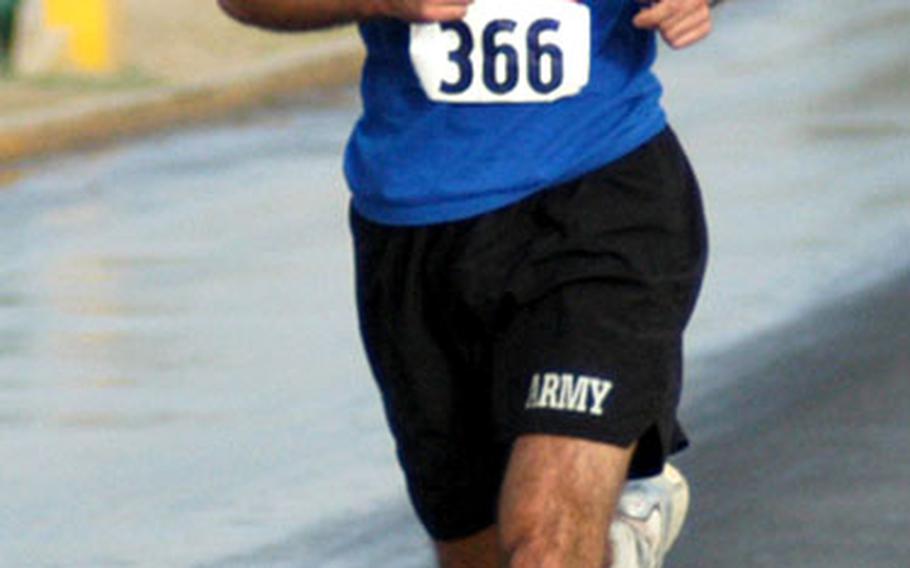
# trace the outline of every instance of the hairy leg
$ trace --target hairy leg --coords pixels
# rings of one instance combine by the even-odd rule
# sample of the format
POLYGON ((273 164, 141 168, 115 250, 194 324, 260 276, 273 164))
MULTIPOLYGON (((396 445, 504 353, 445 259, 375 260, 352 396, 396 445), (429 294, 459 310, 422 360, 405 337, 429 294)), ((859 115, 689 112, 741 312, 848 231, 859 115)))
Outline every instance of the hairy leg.
POLYGON ((498 545, 497 528, 494 526, 466 538, 453 541, 435 541, 435 546, 440 568, 498 568, 500 555, 498 545))
POLYGON ((619 496, 625 483, 633 448, 624 448, 578 439, 546 435, 521 436, 514 445, 500 498, 499 511, 500 540, 505 565, 511 568, 599 568, 610 565, 609 528, 619 496))

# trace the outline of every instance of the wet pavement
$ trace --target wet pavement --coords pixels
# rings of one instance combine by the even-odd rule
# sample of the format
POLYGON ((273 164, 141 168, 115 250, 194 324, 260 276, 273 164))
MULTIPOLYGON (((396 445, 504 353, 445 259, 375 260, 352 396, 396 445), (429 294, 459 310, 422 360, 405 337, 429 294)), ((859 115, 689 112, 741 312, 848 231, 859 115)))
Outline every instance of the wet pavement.
POLYGON ((38 165, 0 193, 0 488, 0 566, 185 566, 264 543, 298 527, 313 526, 331 517, 352 516, 398 496, 398 478, 374 393, 360 353, 353 312, 344 187, 338 173, 340 148, 355 114, 351 97, 343 106, 261 116, 252 123, 162 137, 108 151, 38 165))
POLYGON ((805 315, 802 321, 739 346, 716 358, 703 379, 710 380, 710 374, 722 374, 737 387, 724 389, 685 412, 686 423, 697 436, 697 448, 679 460, 691 481, 694 499, 688 524, 668 566, 713 567, 904 568, 910 564, 910 379, 910 270, 905 270, 888 282, 805 315))
MULTIPOLYGON (((357 111, 353 91, 302 107, 253 114, 243 122, 172 134, 0 172, 0 567, 228 566, 428 566, 429 552, 410 514, 356 335, 340 151, 357 111)), ((741 0, 720 9, 714 39, 689 51, 667 53, 661 64, 671 118, 699 170, 712 225, 713 257, 704 294, 690 334, 690 371, 684 408, 695 446, 684 459, 698 496, 691 522, 669 567, 769 566, 904 567, 910 552, 897 536, 908 533, 908 366, 910 185, 910 9, 904 0, 878 0, 859 9, 844 0, 793 2, 741 0)))

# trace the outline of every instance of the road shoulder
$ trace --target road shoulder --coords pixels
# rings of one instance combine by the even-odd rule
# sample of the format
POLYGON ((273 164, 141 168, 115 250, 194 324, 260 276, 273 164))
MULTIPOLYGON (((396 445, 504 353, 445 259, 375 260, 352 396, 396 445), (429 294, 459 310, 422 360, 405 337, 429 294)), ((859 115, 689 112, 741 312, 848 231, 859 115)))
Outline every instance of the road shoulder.
POLYGON ((223 117, 236 111, 302 95, 311 90, 354 83, 360 73, 364 52, 353 26, 306 34, 274 34, 240 26, 218 12, 213 2, 199 6, 182 0, 165 0, 150 7, 148 2, 123 0, 123 63, 120 71, 110 76, 80 76, 64 72, 52 72, 43 76, 6 79, 0 85, 0 163, 15 162, 55 152, 90 147, 124 136, 133 136, 164 128, 223 117))

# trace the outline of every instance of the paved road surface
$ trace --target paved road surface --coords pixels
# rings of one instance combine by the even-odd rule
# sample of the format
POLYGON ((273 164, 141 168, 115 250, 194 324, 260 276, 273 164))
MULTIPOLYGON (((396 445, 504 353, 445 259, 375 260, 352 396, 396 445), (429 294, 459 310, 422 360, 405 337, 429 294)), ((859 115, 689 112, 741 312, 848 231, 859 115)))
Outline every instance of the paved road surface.
MULTIPOLYGON (((165 135, 0 173, 0 566, 21 567, 427 567, 429 551, 408 509, 377 400, 358 347, 351 298, 350 255, 339 156, 357 107, 349 92, 332 104, 264 113, 245 122, 165 135)), ((798 566, 907 568, 908 548, 908 348, 910 240, 910 9, 905 0, 877 0, 858 7, 848 0, 743 0, 725 5, 712 42, 663 58, 670 114, 701 174, 713 230, 713 257, 702 301, 690 333, 690 371, 684 406, 695 446, 685 459, 698 491, 693 520, 669 566, 699 568, 798 566)))
POLYGON ((688 423, 698 435, 698 447, 681 461, 694 484, 693 514, 670 566, 701 567, 899 568, 910 566, 910 415, 910 269, 886 284, 821 309, 786 329, 742 345, 714 361, 711 372, 725 374, 734 384, 688 412, 688 423))

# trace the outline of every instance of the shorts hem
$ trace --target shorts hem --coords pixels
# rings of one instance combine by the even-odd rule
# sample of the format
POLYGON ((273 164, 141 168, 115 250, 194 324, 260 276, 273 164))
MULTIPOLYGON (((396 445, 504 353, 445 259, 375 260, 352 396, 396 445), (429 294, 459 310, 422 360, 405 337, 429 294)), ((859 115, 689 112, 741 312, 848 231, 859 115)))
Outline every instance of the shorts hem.
POLYGON ((475 524, 466 525, 455 529, 444 530, 432 529, 427 528, 429 535, 434 541, 443 542, 450 542, 465 539, 477 534, 496 525, 496 518, 491 518, 475 524))
POLYGON ((530 435, 539 434, 583 439, 624 448, 628 448, 642 437, 649 427, 654 424, 659 423, 659 419, 655 417, 656 412, 646 412, 626 417, 623 421, 616 420, 613 424, 619 424, 624 427, 607 430, 599 430, 588 423, 574 425, 563 423, 549 425, 538 419, 527 425, 520 425, 511 432, 505 436, 505 441, 513 441, 523 435, 530 435))

